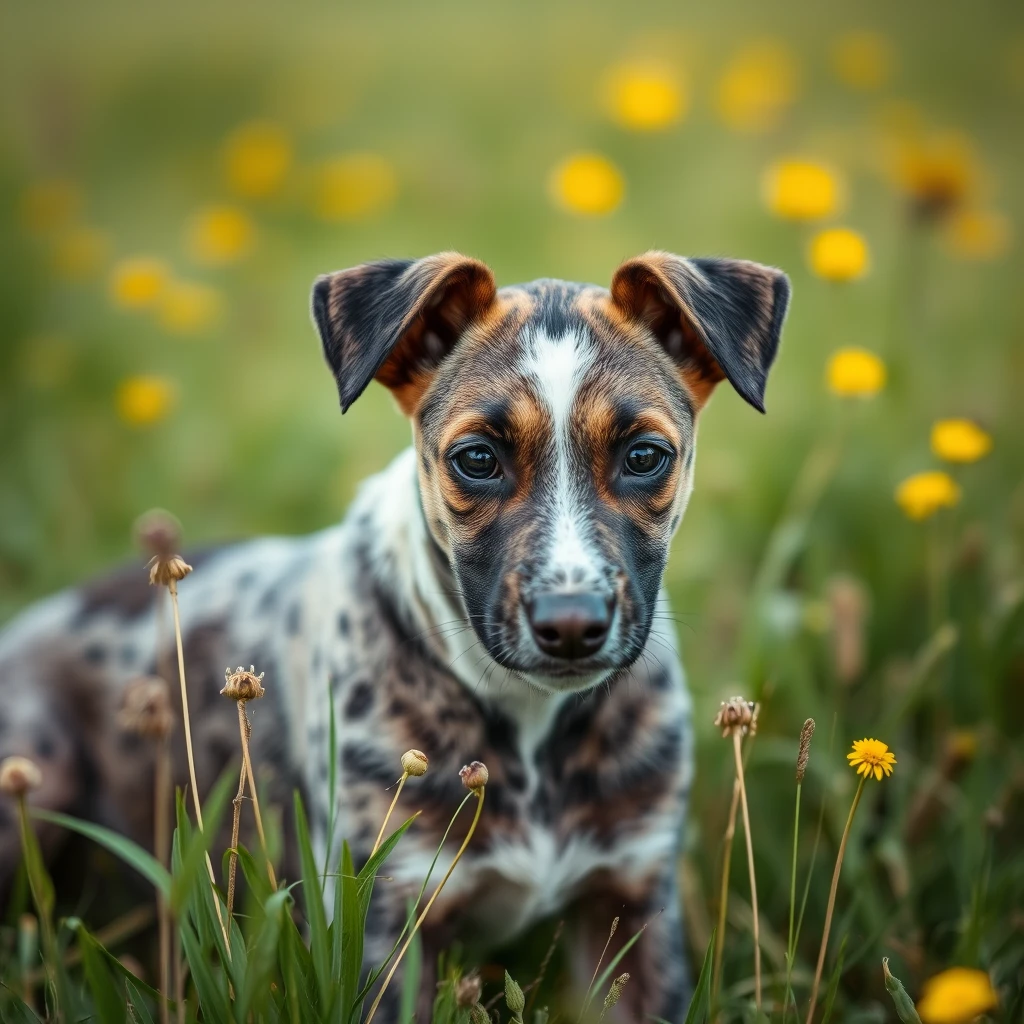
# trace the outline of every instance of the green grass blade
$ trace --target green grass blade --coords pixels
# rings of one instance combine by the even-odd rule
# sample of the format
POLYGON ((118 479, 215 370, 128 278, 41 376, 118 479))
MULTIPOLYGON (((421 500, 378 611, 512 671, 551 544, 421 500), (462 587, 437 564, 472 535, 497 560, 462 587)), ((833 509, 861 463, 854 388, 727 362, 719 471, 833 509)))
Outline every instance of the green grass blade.
POLYGON ((705 1024, 710 1018, 710 996, 715 934, 713 929, 697 983, 693 993, 684 1024, 705 1024))
POLYGON ((295 819, 302 871, 302 880, 307 921, 309 926, 310 952, 320 999, 321 1010, 325 1013, 332 1004, 334 992, 332 981, 330 940, 323 900, 319 871, 316 865, 308 828, 308 824, 300 794, 296 791, 294 797, 295 819))
POLYGON ((422 969, 422 963, 423 953, 420 933, 416 932, 403 960, 404 968, 400 997, 399 1024, 411 1024, 416 1013, 422 969))
POLYGON ((261 1012, 269 996, 271 984, 276 974, 277 953, 280 941, 284 914, 289 912, 292 900, 289 890, 283 889, 272 894, 263 906, 263 921, 253 943, 244 986, 241 990, 235 1007, 236 1019, 244 1021, 248 1019, 251 1010, 258 1021, 263 1019, 261 1012))
POLYGON ((155 1024, 154 1019, 138 987, 138 985, 131 981, 126 981, 126 990, 128 998, 130 1002, 130 1014, 141 1024, 155 1024))
POLYGON ((123 985, 116 982, 99 950, 99 945, 77 918, 68 921, 69 927, 77 933, 86 983, 98 1019, 106 1024, 123 1024, 128 1020, 126 998, 123 985))
POLYGON ((210 962, 207 951, 203 946, 195 929, 190 922, 182 921, 179 928, 182 943, 192 979, 198 994, 203 1020, 209 1024, 233 1024, 233 1019, 225 974, 214 970, 210 962))
MULTIPOLYGON (((363 956, 365 921, 367 901, 363 904, 349 844, 346 840, 343 845, 338 887, 342 894, 341 900, 340 965, 341 969, 340 990, 342 1007, 346 1008, 346 1019, 360 1016, 356 996, 358 989, 363 956)), ((367 883, 367 887, 372 886, 372 875, 367 883)))
POLYGON ((4 1011, 3 1021, 7 1024, 42 1024, 39 1017, 31 1010, 18 994, 5 984, 0 981, 0 988, 5 993, 5 997, 0 1003, 4 1011))
POLYGON ((848 933, 843 938, 839 948, 837 958, 831 974, 822 1017, 821 1024, 827 1024, 831 1017, 843 968, 847 943, 848 933))

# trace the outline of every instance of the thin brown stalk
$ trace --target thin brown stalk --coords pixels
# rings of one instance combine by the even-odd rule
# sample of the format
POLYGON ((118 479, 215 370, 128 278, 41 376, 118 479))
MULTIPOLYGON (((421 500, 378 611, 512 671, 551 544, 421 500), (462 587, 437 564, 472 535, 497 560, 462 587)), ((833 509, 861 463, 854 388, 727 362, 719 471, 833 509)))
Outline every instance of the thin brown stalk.
POLYGON ((244 797, 246 778, 244 761, 240 767, 240 773, 238 789, 233 801, 233 811, 232 834, 227 887, 227 913, 230 920, 233 911, 238 859, 237 851, 240 839, 240 827, 241 809, 244 797))
MULTIPOLYGON (((171 770, 169 740, 165 736, 158 740, 155 768, 154 793, 154 846, 157 858, 163 866, 169 867, 169 820, 171 793, 171 770)), ((160 1012, 161 1024, 169 1024, 169 1011, 171 944, 171 914, 166 898, 158 890, 157 897, 158 929, 159 940, 160 1012)))
POLYGON ((448 869, 431 896, 415 923, 391 967, 374 1001, 364 1024, 370 1024, 379 1005, 401 961, 432 906, 448 880, 469 844, 475 831, 480 818, 484 801, 485 787, 475 790, 478 800, 476 811, 466 836, 448 869))
POLYGON ((725 931, 728 903, 732 850, 740 796, 739 781, 735 779, 726 829, 723 838, 723 862, 720 889, 718 920, 715 936, 714 962, 712 980, 711 1006, 715 1006, 720 988, 723 962, 725 931))
POLYGON ((399 781, 392 801, 382 823, 375 842, 371 851, 371 857, 376 853, 382 841, 386 827, 393 812, 396 806, 400 795, 410 773, 408 771, 404 771, 399 781))
POLYGON ((259 840, 266 864, 269 879, 272 889, 277 890, 277 880, 267 845, 259 804, 249 749, 249 737, 251 730, 246 714, 245 701, 237 701, 244 770, 248 781, 259 840))
MULTIPOLYGON (((185 739, 193 802, 197 821, 200 831, 204 831, 191 737, 181 626, 176 581, 172 579, 167 584, 171 599, 174 623, 185 739)), ((224 941, 226 957, 231 958, 231 948, 229 935, 225 922, 216 888, 216 880, 211 859, 207 851, 205 858, 209 877, 214 890, 213 901, 224 941)))
POLYGON ((596 965, 591 982, 588 987, 584 1001, 577 1022, 579 1024, 587 1010, 592 999, 592 991, 605 956, 619 924, 620 919, 617 915, 613 920, 605 943, 596 965))
POLYGON ((811 993, 806 1024, 812 1024, 821 980, 836 897, 839 878, 853 819, 861 797, 866 777, 861 776, 842 836, 832 879, 823 932, 811 993))
POLYGON ((762 1004, 761 977, 761 958, 758 903, 751 831, 748 804, 746 794, 743 763, 741 749, 742 738, 737 729, 733 734, 733 744, 742 813, 744 825, 753 918, 754 959, 755 971, 755 1007, 760 1012, 762 1004))

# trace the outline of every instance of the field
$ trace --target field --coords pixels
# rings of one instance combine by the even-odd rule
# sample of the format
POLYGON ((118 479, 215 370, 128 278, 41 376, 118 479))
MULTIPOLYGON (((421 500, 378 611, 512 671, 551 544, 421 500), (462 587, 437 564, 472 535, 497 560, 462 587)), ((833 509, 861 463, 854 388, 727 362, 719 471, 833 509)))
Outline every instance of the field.
MULTIPOLYGON (((307 308, 314 276, 373 258, 459 250, 489 262, 500 285, 546 276, 606 284, 621 260, 649 249, 750 258, 786 269, 794 295, 763 418, 722 387, 702 417, 695 492, 666 575, 697 713, 697 773, 681 871, 695 978, 715 928, 734 773, 733 746, 712 724, 721 702, 738 694, 760 704, 757 732, 744 743, 767 1007, 784 1000, 798 735, 806 718, 817 721, 802 794, 796 898, 810 878, 793 979, 803 1020, 826 915, 833 867, 858 781, 845 756, 861 737, 882 739, 898 760, 892 776, 865 782, 838 883, 820 1002, 834 977, 834 1021, 896 1020, 881 958, 917 1001, 929 980, 956 965, 986 972, 998 1002, 991 1019, 1017 1022, 1024 1013, 1024 321, 1020 227, 1024 213, 1024 15, 1010 4, 716 4, 390 4, 297 8, 259 3, 7 5, 0 53, 0 622, 39 597, 132 554, 131 523, 152 506, 174 511, 191 545, 254 534, 310 532, 341 517, 359 482, 409 442, 409 426, 375 386, 342 419, 307 308)), ((754 985, 751 901, 742 820, 735 829, 720 998, 726 1020, 751 1019, 754 985)), ((548 933, 515 960, 525 984, 542 956, 548 933)), ((2 949, 14 950, 14 907, 2 949)))

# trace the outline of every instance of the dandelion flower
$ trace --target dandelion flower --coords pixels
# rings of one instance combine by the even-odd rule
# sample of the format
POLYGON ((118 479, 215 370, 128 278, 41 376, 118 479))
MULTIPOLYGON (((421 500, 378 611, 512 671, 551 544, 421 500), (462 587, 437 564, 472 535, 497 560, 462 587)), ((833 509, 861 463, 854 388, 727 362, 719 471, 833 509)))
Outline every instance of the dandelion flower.
POLYGON ((717 84, 716 107, 720 116, 729 127, 742 132, 765 132, 775 127, 784 112, 796 98, 799 77, 797 65, 790 50, 783 44, 775 40, 763 40, 746 46, 729 61, 717 84))
POLYGON ((81 193, 77 185, 65 179, 54 178, 37 181, 28 186, 22 195, 20 204, 22 220, 27 230, 35 234, 45 234, 67 225, 73 220, 81 206, 81 193))
POLYGON ((891 774, 896 763, 895 757, 884 742, 873 739, 867 738, 853 742, 853 751, 847 755, 851 767, 855 767, 858 775, 868 777, 873 774, 876 779, 880 781, 883 777, 891 774))
POLYGON ((243 209, 229 205, 214 205, 202 209, 191 218, 187 228, 187 247, 192 257, 198 262, 205 265, 226 265, 242 259, 251 251, 255 237, 255 228, 250 217, 243 209))
POLYGON ((116 406, 118 414, 122 421, 131 426, 140 427, 152 426, 167 417, 173 406, 176 398, 176 389, 173 382, 164 377, 153 375, 140 375, 127 378, 119 385, 116 396, 116 406))
POLYGON ((110 282, 110 295, 114 304, 124 309, 136 310, 150 308, 157 303, 170 277, 166 264, 158 259, 144 256, 125 259, 117 263, 111 271, 110 282))
POLYGON ((1010 221, 1005 215, 997 211, 980 209, 963 209, 953 213, 947 221, 942 238, 945 249, 952 255, 960 259, 979 262, 996 260, 1007 253, 1012 243, 1012 230, 1010 221))
POLYGON ((942 508, 955 506, 961 498, 961 489, 948 473, 941 471, 926 471, 913 475, 902 482, 897 489, 895 496, 897 502, 904 512, 910 519, 918 521, 929 518, 942 508))
POLYGON ((835 41, 832 50, 832 67, 837 78, 850 88, 860 91, 873 91, 883 86, 890 77, 894 60, 891 46, 885 37, 875 32, 865 31, 852 31, 844 34, 835 41))
POLYGON ((397 175, 391 163, 382 156, 372 153, 352 153, 335 157, 324 162, 315 169, 313 177, 312 202, 313 211, 320 219, 330 222, 354 221, 367 218, 385 211, 394 203, 398 190, 397 175))
POLYGON ((779 162, 769 168, 763 179, 763 194, 768 209, 775 215, 785 219, 801 221, 817 220, 832 215, 841 205, 843 189, 838 176, 824 164, 808 160, 788 159, 779 162))
POLYGON ((865 349, 854 347, 847 347, 838 350, 831 356, 827 365, 826 373, 828 388, 835 394, 842 397, 871 397, 878 393, 885 385, 887 373, 885 363, 875 354, 865 349))
POLYGON ((292 162, 292 147, 286 132, 278 125, 265 121, 254 121, 240 126, 226 140, 223 153, 225 177, 230 188, 244 198, 263 198, 277 192, 285 181, 292 162))
POLYGON ((990 435, 971 420, 960 418, 952 418, 938 421, 933 425, 931 433, 931 447, 934 454, 948 462, 967 463, 976 461, 988 454, 992 447, 992 439, 990 435))
POLYGON ((183 334, 195 334, 212 326, 221 316, 223 304, 221 294, 213 287, 200 283, 174 280, 170 283, 165 290, 159 306, 159 317, 161 325, 168 331, 183 334))
POLYGON ((924 984, 922 997, 917 1008, 924 1024, 966 1024, 982 1013, 998 1007, 998 996, 986 971, 955 966, 931 978, 924 984))
POLYGON ((976 189, 980 178, 980 172, 974 148, 969 138, 959 132, 941 132, 928 134, 913 133, 898 144, 891 165, 891 174, 896 185, 905 192, 919 215, 927 217, 944 216, 963 204, 976 189))
POLYGON ((43 783, 42 775, 37 765, 29 759, 18 755, 13 755, 4 759, 0 765, 0 791, 8 795, 21 798, 31 791, 38 788, 43 783))
POLYGON ((606 104, 610 117, 622 127, 637 131, 655 131, 664 129, 678 122, 686 113, 686 98, 678 75, 667 65, 655 62, 630 62, 619 65, 611 71, 606 88, 606 104))
POLYGON ((604 156, 594 153, 579 153, 569 157, 555 167, 549 179, 549 192, 555 204, 572 213, 590 216, 599 216, 609 214, 619 206, 624 196, 625 188, 624 178, 618 168, 604 156))
POLYGON ((851 281, 861 277, 866 273, 869 265, 869 254, 867 244, 863 236, 852 229, 839 227, 823 230, 812 239, 809 252, 809 261, 812 271, 818 276, 826 280, 841 282, 851 281))

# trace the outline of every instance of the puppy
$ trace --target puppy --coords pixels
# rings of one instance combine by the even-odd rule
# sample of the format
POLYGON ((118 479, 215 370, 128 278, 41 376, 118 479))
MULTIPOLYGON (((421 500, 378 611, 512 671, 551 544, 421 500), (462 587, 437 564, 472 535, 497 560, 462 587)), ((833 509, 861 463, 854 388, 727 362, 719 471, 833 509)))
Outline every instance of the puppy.
MULTIPOLYGON (((609 289, 549 280, 499 290, 487 265, 454 253, 371 263, 322 277, 313 289, 313 314, 345 412, 374 378, 388 387, 413 426, 413 445, 364 485, 345 521, 311 537, 255 540, 200 554, 179 589, 199 776, 208 785, 237 753, 237 725, 230 703, 218 696, 224 665, 253 664, 266 674, 267 698, 255 706, 254 751, 271 795, 302 789, 320 857, 348 838, 358 864, 369 856, 406 748, 425 751, 431 768, 404 788, 397 819, 423 812, 390 859, 371 906, 366 947, 367 966, 387 956, 463 791, 458 768, 476 758, 490 773, 480 828, 422 930, 426 966, 455 938, 475 952, 508 941, 547 915, 565 915, 577 931, 571 948, 585 987, 614 915, 620 917, 616 943, 648 925, 620 966, 632 976, 617 1010, 623 1020, 684 1018, 688 991, 676 870, 691 770, 690 707, 674 639, 665 622, 661 582, 670 544, 691 494, 698 414, 723 379, 760 411, 790 292, 784 273, 755 263, 650 252, 618 267, 609 289), (336 708, 337 807, 329 808, 329 708, 336 708)), ((144 841, 151 826, 150 751, 117 729, 115 711, 129 680, 171 664, 171 639, 143 570, 135 567, 31 607, 0 634, 0 754, 27 753, 43 770, 37 803, 106 821, 144 841)), ((15 823, 5 807, 0 824, 0 880, 9 879, 19 858, 15 823)), ((468 826, 463 814, 440 857, 443 871, 468 826)), ((51 852, 59 836, 44 829, 41 838, 51 852)))

